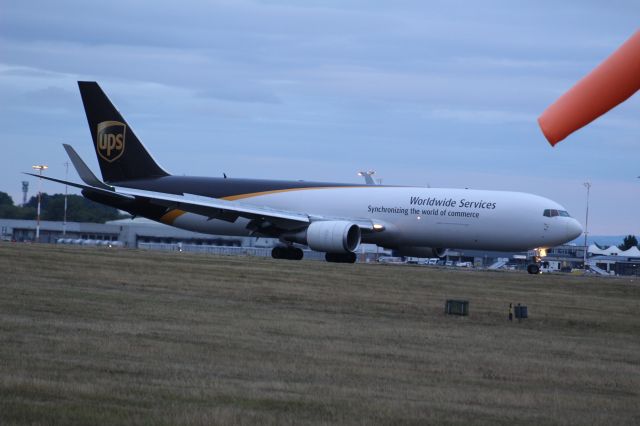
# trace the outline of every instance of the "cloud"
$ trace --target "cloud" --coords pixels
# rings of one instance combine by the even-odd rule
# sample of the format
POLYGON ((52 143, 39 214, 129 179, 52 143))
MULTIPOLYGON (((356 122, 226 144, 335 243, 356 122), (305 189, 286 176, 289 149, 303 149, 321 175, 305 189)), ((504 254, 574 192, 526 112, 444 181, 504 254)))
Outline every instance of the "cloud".
POLYGON ((75 106, 77 99, 77 95, 68 90, 57 87, 49 86, 45 88, 29 91, 24 94, 21 100, 25 105, 38 105, 39 108, 46 108, 49 112, 53 109, 69 107, 71 105, 75 106))
POLYGON ((234 102, 269 103, 273 104, 281 102, 278 96, 266 89, 261 87, 248 87, 245 85, 228 85, 224 86, 218 86, 196 91, 196 96, 230 101, 234 102))
POLYGON ((462 122, 491 125, 511 123, 529 123, 534 122, 537 118, 535 114, 530 114, 514 112, 507 110, 480 110, 448 109, 434 109, 426 113, 427 118, 438 119, 462 122))
MULTIPOLYGON (((553 177, 543 183, 570 191, 560 181, 585 174, 594 180, 624 180, 635 166, 628 159, 637 157, 639 95, 551 150, 534 121, 545 108, 635 31, 640 7, 637 1, 610 3, 541 0, 527 3, 496 0, 485 3, 442 1, 373 2, 362 0, 294 1, 198 0, 187 3, 115 0, 99 4, 79 0, 35 1, 5 3, 0 18, 0 93, 0 139, 12 145, 0 172, 2 182, 19 182, 21 165, 49 161, 53 167, 66 161, 58 139, 70 142, 95 166, 76 80, 97 80, 151 150, 171 170, 207 175, 213 166, 242 175, 353 181, 355 169, 376 168, 388 183, 449 183, 489 187, 505 185, 482 174, 488 170, 498 170, 503 178, 526 191, 537 192, 539 186, 527 177, 539 174, 553 177)), ((607 189, 618 204, 637 212, 639 200, 617 192, 613 183, 607 189)))

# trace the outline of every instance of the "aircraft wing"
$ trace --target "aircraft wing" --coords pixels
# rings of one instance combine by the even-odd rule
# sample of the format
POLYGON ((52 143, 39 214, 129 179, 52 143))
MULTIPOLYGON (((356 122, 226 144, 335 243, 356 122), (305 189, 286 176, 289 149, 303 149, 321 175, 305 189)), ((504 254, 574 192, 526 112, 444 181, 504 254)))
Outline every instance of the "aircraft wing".
POLYGON ((329 217, 277 209, 234 201, 199 196, 191 194, 178 195, 126 188, 105 186, 112 189, 106 189, 89 185, 85 185, 31 173, 25 174, 67 185, 115 198, 119 198, 125 201, 140 201, 164 207, 169 211, 180 210, 205 216, 211 219, 217 219, 234 222, 240 217, 251 219, 261 223, 276 225, 278 228, 289 229, 304 228, 313 221, 324 220, 347 220, 356 224, 365 232, 374 230, 373 223, 370 219, 346 218, 329 217))
POLYGON ((195 195, 191 194, 178 195, 126 188, 116 188, 117 193, 147 200, 153 204, 164 206, 169 210, 177 209, 209 217, 211 219, 219 219, 234 222, 239 217, 268 222, 288 228, 297 228, 305 226, 314 221, 321 220, 347 220, 353 222, 365 231, 374 231, 373 222, 369 219, 328 217, 261 206, 245 203, 195 195))
POLYGON ((239 217, 244 217, 252 219, 258 219, 284 221, 294 222, 301 225, 310 223, 310 218, 306 214, 256 206, 238 202, 200 196, 189 194, 179 195, 117 187, 116 192, 146 200, 150 203, 163 206, 170 210, 181 210, 206 216, 212 219, 220 219, 233 222, 239 217))

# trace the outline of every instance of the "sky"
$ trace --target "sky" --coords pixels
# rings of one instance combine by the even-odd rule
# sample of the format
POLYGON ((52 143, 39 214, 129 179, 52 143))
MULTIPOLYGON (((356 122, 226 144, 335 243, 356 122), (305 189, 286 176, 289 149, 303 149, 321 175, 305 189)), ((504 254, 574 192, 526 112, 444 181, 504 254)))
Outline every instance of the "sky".
MULTIPOLYGON (((590 182, 589 233, 593 235, 640 235, 640 94, 552 148, 545 140, 536 122, 542 111, 638 30, 639 1, 372 1, 165 1, 0 0, 0 191, 8 192, 18 204, 21 200, 21 180, 30 180, 30 195, 37 193, 37 180, 21 174, 35 164, 48 164, 47 175, 64 178, 67 158, 61 143, 70 143, 98 175, 99 171, 76 81, 97 81, 162 167, 175 174, 328 181, 361 183, 356 171, 374 169, 382 184, 505 190, 535 193, 557 201, 584 225, 587 192, 583 182, 590 182)), ((44 181, 43 192, 64 192, 62 185, 44 181)), ((79 181, 71 166, 68 178, 79 181)))

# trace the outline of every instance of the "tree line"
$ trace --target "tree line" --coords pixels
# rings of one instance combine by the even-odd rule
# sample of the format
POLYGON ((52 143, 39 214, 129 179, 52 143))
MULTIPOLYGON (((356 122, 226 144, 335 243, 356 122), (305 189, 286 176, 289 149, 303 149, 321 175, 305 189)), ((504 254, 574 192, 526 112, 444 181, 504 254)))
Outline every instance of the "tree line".
POLYGON ((639 248, 640 249, 637 238, 633 235, 629 235, 624 238, 624 239, 622 244, 618 245, 618 248, 623 251, 627 250, 635 246, 639 248))
MULTIPOLYGON (((94 202, 79 195, 67 195, 67 222, 84 222, 103 223, 107 221, 130 217, 120 213, 117 209, 94 202)), ((4 192, 0 192, 0 218, 9 219, 19 219, 36 220, 38 197, 33 195, 24 206, 19 206, 15 205, 11 196, 4 192)), ((58 221, 63 221, 64 217, 64 194, 55 194, 51 195, 44 193, 41 196, 41 220, 58 221)))

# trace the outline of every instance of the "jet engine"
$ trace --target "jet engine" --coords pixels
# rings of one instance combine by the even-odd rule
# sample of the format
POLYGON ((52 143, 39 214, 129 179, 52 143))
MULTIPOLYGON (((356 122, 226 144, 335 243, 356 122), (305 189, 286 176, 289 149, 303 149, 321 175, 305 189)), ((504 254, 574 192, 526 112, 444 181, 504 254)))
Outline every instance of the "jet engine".
POLYGON ((424 258, 428 258, 443 257, 445 253, 446 249, 444 248, 420 247, 420 246, 407 246, 403 247, 400 247, 393 250, 393 254, 399 256, 415 257, 424 258))
POLYGON ((361 240, 361 230, 357 225, 347 221, 315 221, 310 224, 306 231, 306 243, 312 250, 330 253, 349 253, 354 251, 357 247, 361 240))

